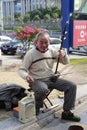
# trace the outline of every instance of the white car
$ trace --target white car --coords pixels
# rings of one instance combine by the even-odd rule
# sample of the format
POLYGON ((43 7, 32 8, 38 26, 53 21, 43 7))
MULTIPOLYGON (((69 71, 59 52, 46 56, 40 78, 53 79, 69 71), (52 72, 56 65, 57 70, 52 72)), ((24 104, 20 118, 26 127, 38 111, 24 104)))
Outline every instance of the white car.
POLYGON ((12 39, 10 37, 1 35, 0 38, 0 48, 2 44, 6 42, 6 43, 10 41, 12 41, 12 39))
MULTIPOLYGON (((32 48, 33 47, 35 46, 33 44, 29 46, 31 47, 29 49, 27 43, 26 46, 22 47, 24 46, 19 46, 16 51, 16 53, 18 56, 23 57, 25 55, 26 51, 32 48)), ((60 38, 55 38, 51 37, 50 39, 50 43, 49 47, 51 47, 58 50, 60 48, 61 40, 60 38)))
POLYGON ((60 48, 61 40, 62 39, 58 38, 50 37, 50 43, 49 47, 51 47, 58 50, 60 48))

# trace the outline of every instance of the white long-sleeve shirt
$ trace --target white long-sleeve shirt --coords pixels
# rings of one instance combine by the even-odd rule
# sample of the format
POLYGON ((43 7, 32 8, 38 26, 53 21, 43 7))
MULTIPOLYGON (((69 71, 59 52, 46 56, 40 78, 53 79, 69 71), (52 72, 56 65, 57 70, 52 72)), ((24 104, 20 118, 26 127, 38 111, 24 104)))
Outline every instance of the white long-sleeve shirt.
MULTIPOLYGON (((19 73, 22 78, 26 79, 26 76, 30 75, 31 76, 35 79, 42 79, 47 78, 53 75, 54 74, 53 70, 53 66, 57 58, 57 54, 56 50, 50 49, 52 48, 48 49, 45 53, 42 53, 35 48, 34 48, 30 50, 26 53, 26 54, 24 58, 23 62, 19 70, 19 73)), ((61 59, 60 60, 61 63, 64 64, 68 64, 68 60, 67 55, 65 56, 61 59)))

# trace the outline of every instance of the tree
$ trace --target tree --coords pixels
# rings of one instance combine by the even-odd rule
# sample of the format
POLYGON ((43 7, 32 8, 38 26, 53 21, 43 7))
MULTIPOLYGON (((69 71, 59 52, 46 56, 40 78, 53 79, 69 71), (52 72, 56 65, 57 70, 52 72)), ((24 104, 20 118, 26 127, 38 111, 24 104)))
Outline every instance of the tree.
POLYGON ((26 13, 23 19, 23 22, 26 23, 30 20, 30 14, 28 13, 26 13))
POLYGON ((35 20, 37 21, 40 20, 40 19, 39 15, 34 15, 36 16, 32 19, 35 20))
MULTIPOLYGON (((59 18, 61 17, 61 9, 60 9, 57 7, 50 7, 52 8, 47 7, 44 9, 42 8, 34 10, 30 12, 27 12, 24 17, 23 20, 24 23, 26 23, 30 20, 40 20, 45 18, 45 19, 55 18, 56 17, 59 18), (53 15, 56 13, 57 13, 56 16, 53 15), (58 17, 57 16, 58 13, 58 17), (48 17, 46 18, 44 17, 48 17), (48 15, 50 16, 47 16, 48 15)), ((20 13, 15 13, 15 17, 17 21, 17 17, 18 19, 20 17, 20 13)))
POLYGON ((47 13, 44 17, 44 20, 49 20, 50 19, 50 15, 48 14, 47 13))
POLYGON ((44 10, 45 15, 48 14, 51 16, 52 12, 52 9, 48 7, 44 10))
POLYGON ((22 17, 20 17, 16 18, 17 23, 18 22, 21 22, 21 24, 23 20, 22 17))
POLYGON ((60 9, 57 7, 52 7, 52 11, 53 15, 55 13, 57 13, 60 19, 61 16, 61 9, 60 9))
POLYGON ((53 18, 56 19, 59 17, 58 13, 53 13, 53 18))
POLYGON ((15 12, 14 15, 15 18, 21 17, 21 14, 17 12, 15 12))
POLYGON ((40 10, 33 10, 30 14, 30 18, 32 21, 37 14, 40 18, 42 14, 40 10))
POLYGON ((37 33, 43 29, 35 28, 21 27, 20 27, 16 29, 14 34, 18 40, 21 40, 23 44, 24 49, 27 44, 29 49, 31 43, 34 39, 37 33))

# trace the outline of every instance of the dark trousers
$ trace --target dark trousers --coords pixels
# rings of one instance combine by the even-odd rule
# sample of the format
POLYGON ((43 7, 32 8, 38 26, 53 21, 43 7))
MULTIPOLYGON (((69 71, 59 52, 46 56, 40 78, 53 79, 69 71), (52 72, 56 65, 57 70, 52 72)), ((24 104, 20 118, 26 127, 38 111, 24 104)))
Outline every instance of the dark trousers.
POLYGON ((58 78, 59 79, 55 82, 51 82, 48 78, 48 80, 35 80, 35 82, 32 86, 33 92, 34 90, 35 96, 36 106, 40 108, 41 107, 43 107, 43 101, 46 97, 46 96, 49 91, 49 89, 53 90, 54 89, 64 92, 64 100, 63 109, 66 110, 72 110, 70 109, 74 108, 75 104, 76 94, 76 85, 72 82, 64 79, 58 78))

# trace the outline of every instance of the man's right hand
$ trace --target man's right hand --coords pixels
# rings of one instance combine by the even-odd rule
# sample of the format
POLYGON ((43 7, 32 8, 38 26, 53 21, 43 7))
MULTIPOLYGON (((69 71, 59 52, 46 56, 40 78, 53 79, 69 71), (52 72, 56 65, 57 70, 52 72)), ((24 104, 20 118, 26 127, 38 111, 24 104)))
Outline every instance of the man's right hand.
POLYGON ((30 75, 26 77, 26 80, 31 86, 34 82, 34 80, 30 75))

